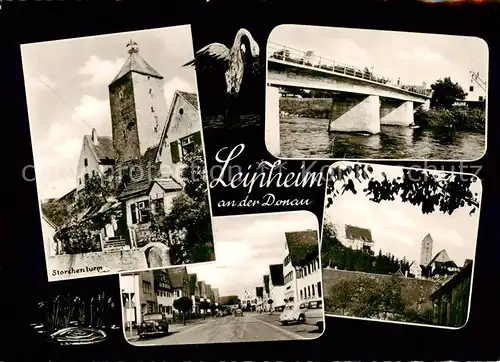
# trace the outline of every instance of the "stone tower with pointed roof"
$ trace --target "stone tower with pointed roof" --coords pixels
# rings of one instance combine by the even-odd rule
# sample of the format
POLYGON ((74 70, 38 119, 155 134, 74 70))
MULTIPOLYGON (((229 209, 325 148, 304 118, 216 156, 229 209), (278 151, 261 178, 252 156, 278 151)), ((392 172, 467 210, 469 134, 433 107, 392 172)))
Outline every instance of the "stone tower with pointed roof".
POLYGON ((426 266, 431 262, 432 258, 433 240, 430 234, 427 234, 421 242, 421 244, 420 265, 426 266))
POLYGON ((141 57, 137 43, 131 39, 127 45, 129 56, 119 72, 108 86, 111 112, 113 146, 116 154, 116 161, 117 165, 129 160, 137 158, 144 154, 147 149, 156 146, 159 142, 163 126, 168 112, 164 93, 163 76, 159 73, 141 57))

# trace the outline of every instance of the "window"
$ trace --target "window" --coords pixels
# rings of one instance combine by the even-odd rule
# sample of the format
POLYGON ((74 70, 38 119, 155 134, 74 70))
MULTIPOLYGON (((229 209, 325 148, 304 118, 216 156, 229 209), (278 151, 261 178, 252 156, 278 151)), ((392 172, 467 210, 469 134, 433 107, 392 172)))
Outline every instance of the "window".
POLYGON ((181 139, 181 144, 182 156, 185 156, 190 153, 194 151, 195 145, 193 136, 190 136, 183 139, 181 139))
POLYGON ((88 165, 88 160, 86 157, 84 160, 84 167, 87 167, 88 165))
POLYGON ((89 181, 89 174, 87 173, 85 173, 84 177, 85 183, 89 181))
POLYGON ((121 91, 119 91, 118 94, 119 99, 122 99, 123 97, 123 92, 121 91))
POLYGON ((310 263, 307 267, 308 271, 308 274, 311 274, 311 267, 310 263))
POLYGON ((152 94, 152 90, 153 89, 149 88, 149 94, 152 94))
POLYGON ((96 170, 92 170, 92 177, 96 176, 96 170))
POLYGON ((311 293, 310 286, 307 286, 307 296, 310 297, 311 297, 311 293))
POLYGON ((318 282, 317 285, 317 291, 318 297, 322 297, 322 295, 321 282, 318 282))
POLYGON ((132 204, 131 205, 131 213, 132 223, 135 224, 141 224, 146 223, 150 221, 150 215, 149 202, 150 201, 147 200, 132 204))
POLYGON ((153 106, 151 106, 151 112, 154 112, 155 111, 153 106))
POLYGON ((179 114, 182 116, 184 112, 183 108, 180 108, 179 110, 179 114))
POLYGON ((313 298, 315 295, 315 290, 314 285, 315 284, 311 285, 312 294, 313 298))
POLYGON ((469 88, 469 91, 472 92, 474 91, 474 87, 472 84, 469 88))
POLYGON ((148 303, 148 311, 149 313, 153 313, 154 311, 154 304, 152 303, 148 303))
POLYGON ((300 290, 300 300, 303 300, 303 292, 304 291, 300 290))
POLYGON ((483 96, 479 96, 478 99, 479 102, 483 102, 484 100, 483 96))
POLYGON ((147 281, 142 281, 143 292, 146 293, 151 293, 151 283, 147 281))
POLYGON ((79 185, 83 184, 82 183, 82 181, 80 177, 78 180, 79 181, 79 185))

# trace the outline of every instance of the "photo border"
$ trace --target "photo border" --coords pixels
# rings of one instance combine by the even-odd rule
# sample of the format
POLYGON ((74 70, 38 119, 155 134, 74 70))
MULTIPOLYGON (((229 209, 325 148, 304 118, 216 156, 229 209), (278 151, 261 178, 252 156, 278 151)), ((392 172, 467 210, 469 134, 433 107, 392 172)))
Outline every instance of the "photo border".
MULTIPOLYGON (((266 43, 266 62, 265 73, 266 77, 265 90, 265 113, 266 117, 264 121, 265 132, 264 137, 264 141, 265 147, 270 155, 280 160, 287 161, 303 160, 310 161, 325 161, 336 162, 340 160, 351 161, 355 162, 359 160, 365 161, 388 162, 394 161, 407 162, 421 162, 425 161, 429 162, 464 162, 471 163, 476 162, 484 158, 488 149, 488 134, 489 136, 488 124, 490 87, 489 85, 491 68, 490 63, 491 59, 490 54, 490 46, 486 40, 478 36, 449 34, 440 33, 410 32, 399 30, 395 30, 363 28, 356 28, 336 26, 311 25, 301 24, 283 23, 274 27, 269 33, 266 43), (486 45, 487 67, 487 85, 485 107, 484 151, 481 156, 475 159, 466 160, 464 159, 432 159, 392 158, 378 158, 374 159, 366 158, 344 158, 306 157, 281 157, 271 152, 268 143, 268 139, 267 132, 269 125, 267 118, 268 106, 268 94, 267 90, 268 84, 268 61, 269 57, 268 50, 269 40, 274 30, 282 26, 290 26, 316 28, 324 28, 350 30, 357 30, 369 32, 398 33, 407 33, 432 36, 437 36, 457 38, 475 38, 482 41, 486 45)), ((281 135, 281 131, 279 131, 278 138, 280 139, 281 135)), ((278 129, 280 127, 278 118, 278 129)), ((325 71, 319 68, 318 71, 325 71)), ((280 151, 281 149, 281 141, 280 143, 280 151)))
MULTIPOLYGON (((335 318, 339 318, 369 322, 379 322, 389 324, 403 325, 430 328, 434 328, 448 330, 460 330, 466 327, 470 319, 473 288, 474 286, 474 278, 476 265, 477 247, 479 235, 481 216, 481 210, 484 190, 482 181, 476 174, 444 171, 431 170, 383 164, 372 164, 365 162, 358 162, 350 160, 342 160, 334 163, 329 167, 328 176, 325 187, 323 220, 321 234, 321 239, 322 239, 325 222, 324 221, 326 214, 326 208, 328 184, 331 180, 329 176, 332 170, 336 165, 345 163, 350 164, 357 164, 382 167, 416 170, 425 171, 438 174, 441 173, 445 173, 459 175, 467 175, 476 178, 481 191, 477 193, 480 195, 479 206, 476 211, 478 213, 477 220, 478 226, 476 232, 476 241, 474 245, 474 256, 471 274, 468 301, 467 317, 463 326, 455 327, 407 322, 385 320, 346 316, 333 314, 328 314, 325 310, 325 316, 335 318)), ((353 272, 357 274, 361 272, 353 272)), ((327 294, 325 290, 323 294, 327 294)), ((366 273, 369 274, 376 274, 374 273, 366 273)))
MULTIPOLYGON (((137 348, 150 347, 179 347, 197 345, 207 345, 214 346, 228 344, 232 344, 264 343, 286 342, 297 341, 312 341, 318 339, 325 334, 326 327, 325 296, 323 285, 323 270, 321 262, 321 244, 322 228, 316 215, 310 211, 306 210, 295 210, 293 211, 262 213, 236 215, 218 216, 214 219, 243 218, 253 216, 271 216, 287 214, 307 213, 313 216, 316 221, 316 227, 318 243, 318 255, 320 266, 319 270, 322 288, 322 295, 321 299, 323 304, 323 329, 313 338, 291 338, 287 340, 274 340, 258 341, 254 340, 244 341, 205 343, 195 342, 188 344, 134 344, 127 338, 126 322, 123 317, 125 309, 121 300, 122 327, 124 340, 130 345, 137 348)), ((152 269, 145 269, 130 271, 123 271, 118 274, 119 279, 120 297, 122 294, 122 282, 121 278, 122 274, 129 274, 143 271, 160 270, 181 267, 181 265, 173 265, 174 266, 163 267, 152 269)), ((188 267, 203 264, 212 264, 214 269, 222 267, 217 260, 208 262, 183 265, 182 266, 188 267)), ((288 335, 297 335, 297 333, 284 330, 280 330, 288 335)), ((275 328, 280 328, 276 326, 272 326, 275 328)))
MULTIPOLYGON (((40 186, 36 176, 37 166, 36 168, 37 159, 35 150, 32 143, 31 147, 33 159, 33 163, 32 167, 35 174, 31 182, 35 182, 40 223, 40 227, 41 241, 43 245, 45 265, 47 273, 47 279, 49 283, 63 281, 68 281, 76 279, 90 278, 113 275, 120 275, 123 271, 122 270, 112 271, 95 272, 95 274, 78 276, 74 276, 66 278, 52 278, 50 274, 49 265, 49 258, 52 258, 48 254, 42 227, 43 223, 43 213, 41 205, 42 203, 39 197, 40 186)), ((196 52, 194 48, 192 24, 187 23, 185 24, 128 31, 87 36, 60 39, 37 42, 25 43, 19 45, 22 66, 24 74, 23 52, 23 47, 30 45, 48 43, 58 43, 64 41, 81 40, 99 37, 107 37, 119 35, 135 34, 141 32, 152 32, 160 30, 188 27, 191 35, 191 43, 193 58, 196 52)), ((194 80, 196 87, 196 94, 198 105, 197 115, 200 126, 200 133, 202 145, 207 191, 208 204, 210 215, 210 221, 212 230, 214 261, 166 266, 167 267, 194 265, 205 263, 213 262, 217 259, 213 225, 213 214, 211 197, 209 184, 210 184, 205 143, 204 129, 202 121, 201 110, 198 87, 197 73, 194 69, 194 80)), ((25 89, 26 111, 28 118, 30 138, 33 139, 32 126, 29 115, 29 108, 28 93, 26 87, 26 77, 23 85, 25 89)), ((161 267, 157 268, 149 268, 143 270, 148 270, 161 269, 166 267, 161 267)), ((25 173, 26 166, 21 172, 25 173)), ((168 100, 165 99, 167 103, 168 110, 168 100)), ((168 125, 165 123, 164 128, 168 125)), ((104 253, 102 251, 97 253, 104 253)))

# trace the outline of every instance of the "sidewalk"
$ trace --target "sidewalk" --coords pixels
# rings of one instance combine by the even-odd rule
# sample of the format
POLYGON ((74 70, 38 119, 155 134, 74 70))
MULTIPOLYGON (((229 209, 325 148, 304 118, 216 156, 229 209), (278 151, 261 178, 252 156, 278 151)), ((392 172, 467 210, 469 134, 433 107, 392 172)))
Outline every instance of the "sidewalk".
MULTIPOLYGON (((174 333, 182 331, 188 329, 197 325, 204 324, 216 319, 211 317, 209 318, 207 317, 204 321, 203 318, 197 319, 186 320, 186 326, 181 322, 176 321, 175 323, 169 321, 169 333, 174 333)), ((132 332, 126 325, 125 332, 125 336, 128 341, 136 341, 140 338, 137 334, 137 329, 132 329, 132 332)))

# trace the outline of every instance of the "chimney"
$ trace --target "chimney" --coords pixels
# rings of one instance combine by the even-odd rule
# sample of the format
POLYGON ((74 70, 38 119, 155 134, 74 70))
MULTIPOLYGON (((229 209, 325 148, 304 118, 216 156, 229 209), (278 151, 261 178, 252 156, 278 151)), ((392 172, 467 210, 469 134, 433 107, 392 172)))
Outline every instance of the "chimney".
POLYGON ((92 130, 92 141, 94 144, 98 144, 98 138, 97 133, 94 127, 92 130))

